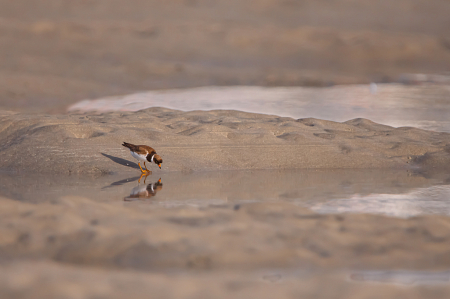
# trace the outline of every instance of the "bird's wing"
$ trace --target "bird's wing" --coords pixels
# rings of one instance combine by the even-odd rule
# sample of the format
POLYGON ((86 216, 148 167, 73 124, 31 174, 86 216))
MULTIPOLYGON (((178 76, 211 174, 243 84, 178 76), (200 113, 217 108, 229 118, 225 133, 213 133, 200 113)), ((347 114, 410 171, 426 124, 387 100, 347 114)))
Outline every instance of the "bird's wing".
POLYGON ((156 152, 152 147, 144 145, 138 145, 139 149, 145 151, 146 154, 150 154, 152 153, 156 154, 156 152))
POLYGON ((138 154, 145 155, 154 151, 151 147, 144 145, 136 145, 124 142, 123 141, 123 146, 128 148, 132 151, 138 154))

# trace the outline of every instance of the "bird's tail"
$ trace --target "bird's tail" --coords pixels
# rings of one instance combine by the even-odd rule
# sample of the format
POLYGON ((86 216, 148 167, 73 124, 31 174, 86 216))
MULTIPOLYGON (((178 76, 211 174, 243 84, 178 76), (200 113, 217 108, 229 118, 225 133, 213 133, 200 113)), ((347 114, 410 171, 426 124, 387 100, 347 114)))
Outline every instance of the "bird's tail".
POLYGON ((126 142, 123 142, 122 146, 123 145, 125 147, 129 148, 131 150, 137 150, 137 146, 126 142))

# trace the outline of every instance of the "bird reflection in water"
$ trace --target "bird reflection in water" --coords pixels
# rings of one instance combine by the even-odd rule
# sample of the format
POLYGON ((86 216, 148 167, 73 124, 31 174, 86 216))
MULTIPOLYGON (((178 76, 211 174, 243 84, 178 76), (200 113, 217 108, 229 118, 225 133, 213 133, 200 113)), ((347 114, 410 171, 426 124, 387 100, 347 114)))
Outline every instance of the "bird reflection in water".
POLYGON ((140 200, 148 198, 150 198, 156 195, 156 193, 162 189, 163 185, 161 181, 161 177, 157 182, 153 183, 146 184, 146 179, 148 175, 147 173, 147 175, 143 173, 139 179, 138 182, 138 186, 134 187, 131 191, 129 196, 124 198, 124 201, 129 201, 140 200), (139 185, 141 180, 143 176, 145 176, 143 185, 139 185))

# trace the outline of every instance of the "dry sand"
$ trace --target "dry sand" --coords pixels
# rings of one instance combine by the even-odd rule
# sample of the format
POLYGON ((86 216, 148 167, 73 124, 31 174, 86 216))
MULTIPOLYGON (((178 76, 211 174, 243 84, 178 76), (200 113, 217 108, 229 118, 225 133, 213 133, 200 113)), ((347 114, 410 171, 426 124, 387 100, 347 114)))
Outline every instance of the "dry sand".
POLYGON ((271 270, 254 272, 244 271, 208 271, 204 272, 194 271, 175 273, 159 273, 128 270, 102 270, 91 267, 76 267, 65 264, 48 262, 22 262, 12 265, 0 266, 0 294, 2 298, 26 299, 45 298, 149 298, 187 298, 191 299, 224 298, 305 298, 309 299, 324 298, 367 299, 375 298, 410 299, 432 298, 446 299, 450 290, 447 284, 449 273, 429 272, 408 275, 412 279, 396 279, 396 272, 384 272, 377 276, 370 273, 367 278, 358 272, 335 272, 307 271, 301 270, 297 272, 271 270))
POLYGON ((450 158, 450 134, 423 130, 410 127, 395 128, 375 123, 365 119, 356 119, 341 123, 309 118, 296 120, 291 118, 224 110, 183 112, 169 109, 152 108, 136 112, 117 112, 98 115, 71 115, 9 114, 1 118, 0 138, 2 142, 0 168, 4 170, 56 173, 108 173, 122 171, 135 171, 136 166, 128 150, 120 146, 123 141, 138 144, 146 144, 154 147, 164 159, 162 170, 187 172, 205 170, 264 169, 321 168, 405 168, 416 167, 448 169, 450 158))

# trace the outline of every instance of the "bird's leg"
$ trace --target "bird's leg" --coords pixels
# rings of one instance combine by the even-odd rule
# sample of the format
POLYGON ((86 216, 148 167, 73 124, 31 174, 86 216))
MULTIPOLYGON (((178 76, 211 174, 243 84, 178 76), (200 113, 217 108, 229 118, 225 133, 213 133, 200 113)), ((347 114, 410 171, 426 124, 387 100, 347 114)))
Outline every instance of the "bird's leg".
POLYGON ((143 169, 142 168, 140 164, 140 162, 138 162, 138 166, 140 167, 142 173, 146 173, 148 171, 143 169))
POLYGON ((138 181, 139 184, 140 182, 141 179, 143 179, 141 178, 145 176, 144 181, 144 185, 146 181, 147 176, 148 178, 149 173, 141 173, 141 175, 138 181))
POLYGON ((148 170, 146 166, 145 161, 144 162, 145 169, 149 175, 150 174, 152 173, 152 171, 148 170))

